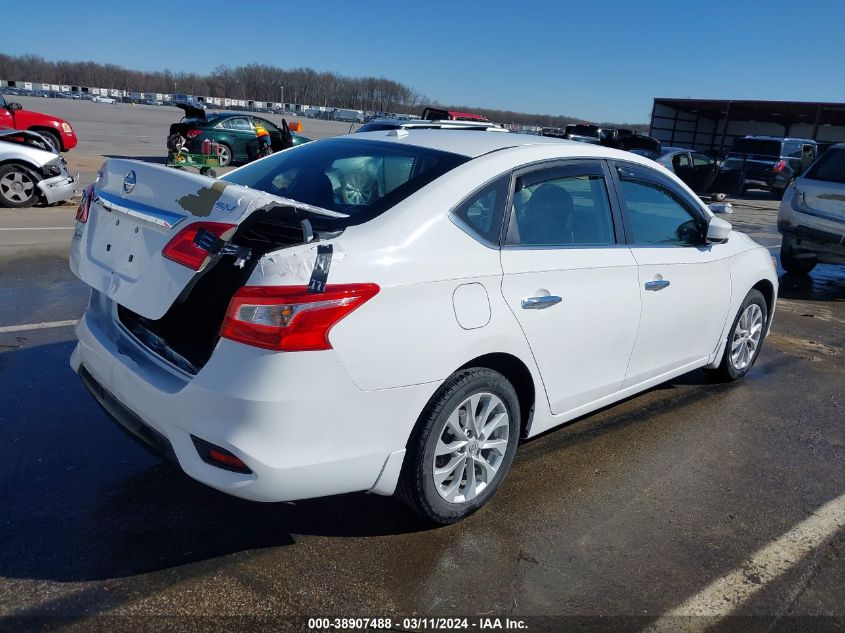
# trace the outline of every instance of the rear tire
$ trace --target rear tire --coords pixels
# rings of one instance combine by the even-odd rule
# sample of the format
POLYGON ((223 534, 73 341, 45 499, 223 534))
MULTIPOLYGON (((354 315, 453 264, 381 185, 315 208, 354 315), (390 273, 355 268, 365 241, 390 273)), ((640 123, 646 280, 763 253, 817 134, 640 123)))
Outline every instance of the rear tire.
POLYGON ((220 167, 225 167, 229 166, 232 162, 232 148, 226 144, 220 142, 219 147, 219 153, 220 167))
POLYGON ((791 245, 785 237, 782 241, 780 256, 781 265, 787 272, 798 275, 806 275, 815 268, 818 262, 815 258, 797 258, 791 245))
POLYGON ((0 206, 8 208, 22 208, 31 206, 37 202, 38 197, 37 178, 27 169, 19 165, 12 164, 0 166, 0 206))
POLYGON ((476 511, 492 497, 506 476, 513 461, 519 439, 520 413, 517 395, 511 383, 500 373, 486 368, 472 368, 456 372, 441 386, 426 406, 410 439, 396 495, 416 513, 430 521, 440 524, 453 523, 476 511))
POLYGON ((768 312, 765 299, 759 291, 752 289, 747 295, 740 307, 728 333, 724 354, 720 366, 709 373, 718 381, 729 382, 738 380, 746 375, 758 357, 764 338, 768 321, 768 312))

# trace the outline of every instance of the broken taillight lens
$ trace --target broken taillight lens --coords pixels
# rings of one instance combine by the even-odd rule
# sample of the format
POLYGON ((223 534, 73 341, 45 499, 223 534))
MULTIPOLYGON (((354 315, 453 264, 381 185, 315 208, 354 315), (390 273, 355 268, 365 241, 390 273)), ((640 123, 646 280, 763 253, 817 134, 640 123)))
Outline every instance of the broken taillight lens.
POLYGON ((328 338, 331 328, 338 322, 378 293, 380 286, 370 283, 328 285, 323 293, 312 293, 304 286, 272 287, 251 286, 241 288, 231 300, 220 333, 222 337, 266 349, 289 351, 327 350, 332 348, 328 338))
POLYGON ((195 239, 199 230, 205 230, 220 238, 228 231, 235 228, 234 224, 207 222, 195 222, 183 228, 167 243, 162 252, 163 256, 187 267, 198 271, 205 265, 210 255, 209 251, 196 244, 195 239))
POLYGON ((76 214, 76 221, 82 223, 87 223, 89 215, 91 200, 93 194, 94 184, 89 184, 83 191, 81 199, 76 214))
POLYGON ((785 169, 788 163, 784 160, 780 160, 779 162, 775 164, 772 170, 775 173, 779 173, 785 169))

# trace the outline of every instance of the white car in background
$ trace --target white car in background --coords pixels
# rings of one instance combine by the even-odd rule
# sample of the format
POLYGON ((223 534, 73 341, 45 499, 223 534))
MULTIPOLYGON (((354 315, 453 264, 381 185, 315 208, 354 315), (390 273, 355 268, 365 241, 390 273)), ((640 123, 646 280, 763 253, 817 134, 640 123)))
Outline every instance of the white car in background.
POLYGON ((808 274, 818 262, 845 265, 845 144, 837 144, 832 146, 800 176, 787 187, 779 208, 778 229, 782 235, 781 262, 786 271, 798 274, 808 274))
POLYGON ((256 501, 281 501, 360 491, 399 496, 421 515, 440 523, 454 522, 488 502, 506 476, 520 441, 697 368, 708 368, 727 381, 740 378, 752 367, 773 318, 778 282, 769 252, 712 214, 682 182, 647 159, 604 147, 535 136, 468 131, 390 130, 312 142, 252 163, 215 180, 140 162, 110 159, 80 205, 70 258, 71 270, 92 288, 89 307, 76 328, 79 341, 70 362, 94 397, 125 430, 177 463, 190 476, 224 492, 256 501), (364 165, 378 184, 376 196, 352 201, 342 192, 343 171, 364 165))
POLYGON ((92 98, 92 102, 113 104, 116 103, 116 99, 108 96, 97 95, 92 98))
POLYGON ((73 177, 68 174, 66 161, 47 138, 36 132, 5 129, 0 129, 0 207, 13 208, 29 207, 40 202, 50 204, 68 200, 73 196, 79 176, 73 177))

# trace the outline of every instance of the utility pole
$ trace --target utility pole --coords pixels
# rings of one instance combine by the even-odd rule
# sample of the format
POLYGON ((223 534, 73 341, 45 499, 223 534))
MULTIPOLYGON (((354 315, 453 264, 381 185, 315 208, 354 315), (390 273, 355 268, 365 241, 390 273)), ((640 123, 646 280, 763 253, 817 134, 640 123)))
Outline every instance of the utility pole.
POLYGON ((280 84, 280 100, 282 108, 283 110, 285 105, 284 98, 284 86, 280 84))

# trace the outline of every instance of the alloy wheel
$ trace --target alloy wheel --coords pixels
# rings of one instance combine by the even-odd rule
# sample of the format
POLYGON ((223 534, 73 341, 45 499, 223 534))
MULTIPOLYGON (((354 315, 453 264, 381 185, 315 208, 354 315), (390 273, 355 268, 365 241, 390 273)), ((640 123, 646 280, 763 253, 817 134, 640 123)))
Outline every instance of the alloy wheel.
POLYGON ((493 393, 485 392, 469 396, 450 414, 439 436, 433 458, 433 476, 435 487, 441 497, 449 503, 460 504, 474 499, 493 481, 503 462, 509 443, 509 417, 503 401, 493 393))
POLYGON ((12 203, 22 203, 30 199, 33 195, 35 184, 32 178, 26 173, 19 171, 12 171, 4 175, 0 180, 0 195, 6 200, 12 203))
POLYGON ((763 314, 761 308, 755 303, 751 303, 746 308, 738 320, 732 336, 730 356, 731 363, 736 370, 742 370, 750 365, 759 347, 763 331, 763 314))

